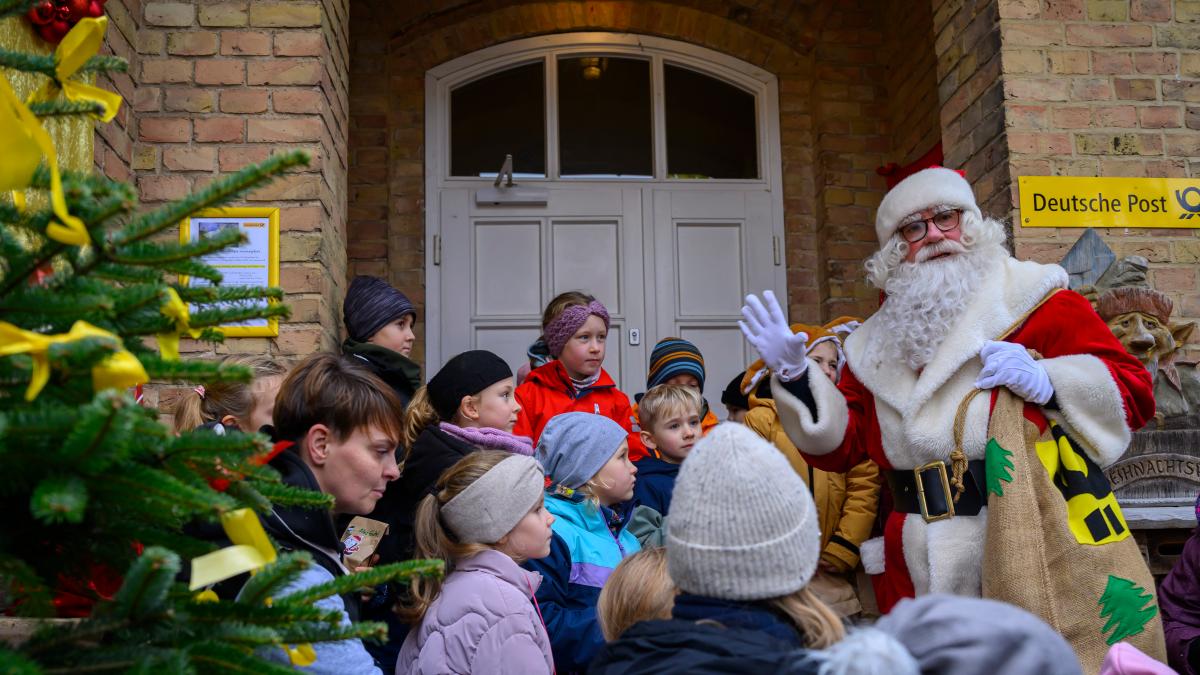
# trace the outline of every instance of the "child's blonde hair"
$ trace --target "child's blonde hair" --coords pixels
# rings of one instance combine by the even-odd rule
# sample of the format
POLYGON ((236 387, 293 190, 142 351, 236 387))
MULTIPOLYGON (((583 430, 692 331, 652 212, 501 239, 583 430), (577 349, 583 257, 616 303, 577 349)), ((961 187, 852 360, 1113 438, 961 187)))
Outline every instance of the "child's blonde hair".
POLYGON ((415 393, 406 408, 403 415, 401 444, 406 448, 404 458, 407 459, 418 436, 428 427, 433 426, 442 421, 433 406, 428 394, 427 385, 422 385, 415 393))
POLYGON ((698 416, 703 406, 703 397, 694 387, 682 385, 662 384, 651 388, 642 398, 637 407, 638 422, 642 429, 652 434, 660 422, 681 411, 694 411, 698 416))
POLYGON ((284 376, 288 371, 287 363, 278 358, 260 355, 244 356, 225 356, 219 362, 221 366, 237 365, 251 369, 254 377, 248 382, 218 382, 185 391, 175 403, 173 425, 176 433, 192 430, 205 424, 219 421, 230 414, 238 420, 247 420, 254 409, 256 402, 253 391, 254 382, 267 377, 284 376))
MULTIPOLYGON (((426 496, 417 507, 414 525, 414 557, 418 559, 442 559, 445 563, 445 574, 449 575, 457 561, 490 549, 488 545, 477 543, 461 543, 442 522, 440 510, 448 502, 461 493, 499 463, 512 455, 506 452, 480 450, 469 454, 444 472, 436 482, 434 492, 426 496)), ((415 578, 411 583, 409 596, 401 600, 397 613, 404 622, 415 626, 421 622, 427 610, 441 592, 444 578, 415 578)))
POLYGON ((668 573, 666 553, 664 548, 648 548, 622 560, 605 582, 598 599, 597 610, 600 626, 605 640, 611 642, 618 638, 629 628, 638 622, 659 619, 670 619, 677 590, 668 573))
POLYGON ((791 594, 764 601, 768 606, 787 617, 804 637, 806 647, 812 649, 824 649, 842 640, 845 636, 845 627, 840 617, 807 586, 791 594))
POLYGON ((594 296, 578 291, 568 291, 558 295, 548 303, 543 313, 542 326, 543 331, 568 308, 581 305, 585 306, 596 300, 594 296))

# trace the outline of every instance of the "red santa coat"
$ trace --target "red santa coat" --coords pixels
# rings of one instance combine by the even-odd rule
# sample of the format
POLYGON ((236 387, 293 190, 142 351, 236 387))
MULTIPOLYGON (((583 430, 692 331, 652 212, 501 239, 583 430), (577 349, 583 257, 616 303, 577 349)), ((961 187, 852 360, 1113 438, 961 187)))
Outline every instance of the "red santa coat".
MULTIPOLYGON (((1067 276, 1061 267, 1008 259, 987 277, 929 363, 919 374, 889 354, 886 335, 877 321, 870 319, 846 340, 847 367, 836 387, 822 377, 807 378, 817 409, 816 420, 804 404, 773 379, 772 388, 784 428, 809 463, 825 471, 843 472, 869 457, 883 469, 909 470, 933 461, 947 461, 954 447, 953 426, 957 406, 973 388, 983 364, 978 356, 982 345, 1020 324, 1006 339, 1038 351, 1053 387, 1058 410, 1046 410, 1047 416, 1061 424, 1099 466, 1107 466, 1124 454, 1133 430, 1142 427, 1155 411, 1149 371, 1127 353, 1083 296, 1063 290, 1038 307, 1050 291, 1067 286, 1067 276)), ((861 555, 867 571, 875 575, 881 610, 885 612, 901 598, 934 592, 979 596, 981 592, 981 568, 987 508, 976 516, 959 516, 927 524, 921 516, 892 512, 881 539, 864 542, 861 555)), ((990 397, 978 396, 968 407, 962 448, 970 460, 984 458, 990 397)))

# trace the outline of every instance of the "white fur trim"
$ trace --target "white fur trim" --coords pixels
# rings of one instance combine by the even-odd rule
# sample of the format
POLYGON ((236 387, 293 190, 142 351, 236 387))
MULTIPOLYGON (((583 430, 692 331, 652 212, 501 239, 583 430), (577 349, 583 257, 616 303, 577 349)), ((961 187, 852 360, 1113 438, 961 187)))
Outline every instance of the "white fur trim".
POLYGON ((972 212, 982 220, 982 216, 969 183, 955 171, 938 167, 925 169, 908 176, 886 194, 877 211, 875 227, 880 246, 886 245, 897 229, 901 219, 924 209, 939 205, 946 205, 972 212))
POLYGON ((987 517, 986 507, 976 516, 959 516, 927 524, 919 515, 906 515, 902 535, 902 545, 906 564, 917 596, 929 593, 945 593, 975 597, 981 596, 981 572, 987 517))
POLYGON ((882 537, 874 537, 863 542, 859 547, 860 553, 860 560, 866 573, 872 575, 878 575, 883 574, 886 568, 884 538, 882 537))
POLYGON ((919 515, 909 514, 905 516, 902 531, 902 550, 907 568, 917 596, 923 595, 930 592, 930 580, 927 548, 926 547, 927 525, 919 515))
POLYGON ((819 652, 811 652, 823 660, 818 669, 818 675, 918 675, 921 671, 918 663, 904 645, 888 634, 875 628, 864 627, 849 630, 844 639, 819 652))
MULTIPOLYGON (((1067 276, 1062 267, 1008 259, 982 282, 978 291, 927 367, 918 375, 904 363, 888 356, 887 342, 892 338, 873 317, 846 339, 848 366, 865 388, 874 395, 884 452, 895 469, 908 469, 935 460, 946 460, 954 447, 951 430, 958 403, 972 390, 982 364, 977 355, 983 344, 1001 335, 1054 289, 1066 286, 1067 276)), ((982 458, 986 439, 987 407, 983 397, 978 397, 969 410, 963 450, 973 459, 982 458)))
POLYGON ((817 418, 815 422, 807 406, 789 392, 775 374, 771 379, 771 387, 780 421, 786 434, 795 446, 807 454, 822 455, 835 451, 842 443, 849 419, 845 398, 835 385, 819 372, 816 364, 809 358, 807 380, 816 404, 817 418))
POLYGON ((1131 440, 1131 433, 1128 427, 1122 398, 1109 370, 1102 360, 1090 354, 1080 354, 1040 360, 1050 378, 1061 413, 1061 418, 1072 437, 1083 445, 1083 450, 1102 468, 1116 461, 1126 450, 1131 440))

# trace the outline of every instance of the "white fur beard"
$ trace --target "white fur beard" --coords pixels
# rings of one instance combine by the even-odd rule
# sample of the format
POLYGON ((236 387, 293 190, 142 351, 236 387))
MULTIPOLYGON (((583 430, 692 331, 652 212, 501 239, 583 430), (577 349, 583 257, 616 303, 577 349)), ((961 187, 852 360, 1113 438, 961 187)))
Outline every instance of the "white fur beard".
POLYGON ((886 287, 887 298, 879 312, 883 334, 890 336, 889 349, 891 357, 900 359, 915 371, 927 365, 953 327, 956 320, 965 309, 983 280, 1007 254, 1001 246, 991 245, 980 249, 916 263, 903 263, 889 276, 886 287))

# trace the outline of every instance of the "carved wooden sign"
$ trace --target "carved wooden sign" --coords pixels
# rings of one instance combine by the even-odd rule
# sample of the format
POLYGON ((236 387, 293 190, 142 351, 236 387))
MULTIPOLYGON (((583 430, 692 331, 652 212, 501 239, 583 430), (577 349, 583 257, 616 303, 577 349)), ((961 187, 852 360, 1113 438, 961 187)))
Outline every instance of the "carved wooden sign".
POLYGON ((1200 458, 1185 455, 1164 453, 1132 457, 1121 460, 1107 468, 1105 472, 1114 491, 1143 480, 1164 478, 1177 479, 1200 485, 1200 458))

